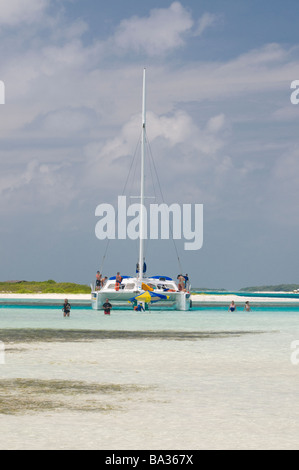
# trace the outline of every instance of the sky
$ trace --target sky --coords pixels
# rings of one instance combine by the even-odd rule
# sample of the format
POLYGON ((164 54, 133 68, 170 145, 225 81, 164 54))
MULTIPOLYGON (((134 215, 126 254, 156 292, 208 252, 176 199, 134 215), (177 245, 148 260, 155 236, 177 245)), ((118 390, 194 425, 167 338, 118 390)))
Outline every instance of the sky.
POLYGON ((298 255, 299 233, 299 106, 291 102, 292 82, 299 79, 298 1, 292 0, 259 1, 255 0, 166 0, 109 0, 0 0, 0 79, 5 85, 5 104, 0 104, 0 280, 49 280, 77 282, 87 284, 94 281, 96 270, 101 269, 104 275, 134 274, 137 259, 136 242, 125 240, 100 241, 95 234, 97 206, 104 203, 115 204, 124 187, 129 169, 140 139, 142 76, 145 66, 147 79, 147 134, 165 202, 169 204, 203 204, 203 247, 199 250, 185 251, 183 240, 177 240, 176 247, 168 239, 146 244, 148 274, 163 274, 175 277, 180 272, 188 273, 193 287, 236 290, 248 286, 299 283, 298 255))

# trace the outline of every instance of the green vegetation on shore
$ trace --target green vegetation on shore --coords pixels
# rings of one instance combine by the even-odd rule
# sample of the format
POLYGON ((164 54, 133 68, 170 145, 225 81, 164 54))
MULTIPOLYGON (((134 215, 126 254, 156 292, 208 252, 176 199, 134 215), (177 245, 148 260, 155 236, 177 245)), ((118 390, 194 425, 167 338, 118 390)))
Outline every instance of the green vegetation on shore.
MULTIPOLYGON (((67 282, 62 282, 58 283, 53 280, 49 280, 41 282, 31 281, 12 281, 0 282, 0 293, 31 294, 90 294, 90 286, 67 282)), ((247 287, 240 289, 240 292, 291 292, 299 288, 299 284, 282 284, 278 285, 262 286, 247 287)), ((226 289, 193 288, 191 292, 195 293, 215 291, 226 293, 226 289)))
POLYGON ((280 284, 280 285, 260 286, 242 288, 240 291, 251 292, 291 292, 297 289, 299 289, 299 285, 295 284, 280 284))
POLYGON ((0 293, 28 294, 71 294, 90 294, 90 286, 72 283, 57 283, 53 280, 49 280, 43 282, 25 281, 0 282, 0 293))

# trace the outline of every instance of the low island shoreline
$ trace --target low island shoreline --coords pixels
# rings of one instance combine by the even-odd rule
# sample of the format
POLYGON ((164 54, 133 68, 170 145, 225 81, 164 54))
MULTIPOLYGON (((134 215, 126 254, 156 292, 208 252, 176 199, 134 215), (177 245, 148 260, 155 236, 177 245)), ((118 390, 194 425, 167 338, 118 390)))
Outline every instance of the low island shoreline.
MULTIPOLYGON (((62 303, 65 299, 74 304, 86 306, 91 306, 91 290, 90 286, 86 285, 49 280, 40 282, 32 281, 12 281, 0 282, 0 303, 2 306, 6 304, 46 304, 54 305, 62 303)), ((223 305, 227 305, 234 301, 236 305, 243 305, 247 300, 252 304, 294 304, 299 303, 299 288, 294 284, 275 286, 266 286, 258 288, 248 288, 234 292, 229 292, 225 290, 193 289, 191 293, 192 302, 194 306, 223 305)))

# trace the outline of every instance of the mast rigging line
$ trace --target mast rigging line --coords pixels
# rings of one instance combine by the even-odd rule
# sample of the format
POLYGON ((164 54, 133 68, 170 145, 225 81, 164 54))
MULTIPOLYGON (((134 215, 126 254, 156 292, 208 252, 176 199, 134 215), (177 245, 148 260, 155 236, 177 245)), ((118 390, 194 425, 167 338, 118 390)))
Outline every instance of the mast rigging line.
MULTIPOLYGON (((139 148, 140 144, 141 133, 140 132, 140 136, 136 146, 135 150, 128 173, 126 181, 124 185, 123 190, 121 195, 124 196, 126 191, 130 176, 136 157, 138 148, 139 148)), ((111 239, 107 239, 106 246, 102 260, 100 267, 100 273, 102 273, 108 250, 110 243, 111 239)), ((118 208, 117 206, 116 217, 116 222, 118 219, 118 208)))
MULTIPOLYGON (((159 189, 161 196, 162 202, 165 203, 164 195, 163 194, 162 189, 159 178, 155 163, 152 152, 150 142, 146 134, 147 142, 147 144, 149 148, 149 154, 151 158, 156 177, 158 184, 159 189)), ((179 267, 181 274, 183 271, 179 255, 178 251, 173 235, 173 228, 171 223, 170 226, 171 236, 174 246, 177 257, 179 267)))

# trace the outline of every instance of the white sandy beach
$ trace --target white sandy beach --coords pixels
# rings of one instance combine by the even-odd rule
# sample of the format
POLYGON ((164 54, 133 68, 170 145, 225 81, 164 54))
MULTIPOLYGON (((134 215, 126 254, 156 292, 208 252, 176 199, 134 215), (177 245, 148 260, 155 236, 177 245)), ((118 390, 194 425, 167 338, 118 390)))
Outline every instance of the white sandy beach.
POLYGON ((11 294, 4 293, 0 293, 0 301, 1 299, 16 300, 60 300, 65 301, 63 300, 67 298, 69 300, 88 301, 92 298, 90 294, 19 294, 9 293, 11 294))
MULTIPOLYGON (((290 295, 293 293, 280 292, 274 292, 260 293, 259 292, 246 296, 247 295, 225 294, 227 293, 219 294, 209 294, 205 293, 201 294, 192 294, 192 300, 195 306, 201 304, 205 305, 209 303, 222 304, 230 304, 231 300, 238 304, 244 304, 247 300, 251 303, 292 303, 299 302, 299 298, 294 297, 294 298, 285 297, 286 293, 290 295), (271 294, 276 295, 273 297, 264 297, 263 294, 271 294), (281 298, 276 296, 281 293, 281 298)), ((72 302, 84 302, 88 303, 91 299, 91 294, 85 294, 28 294, 0 293, 0 300, 36 301, 64 301, 65 298, 72 302)))

